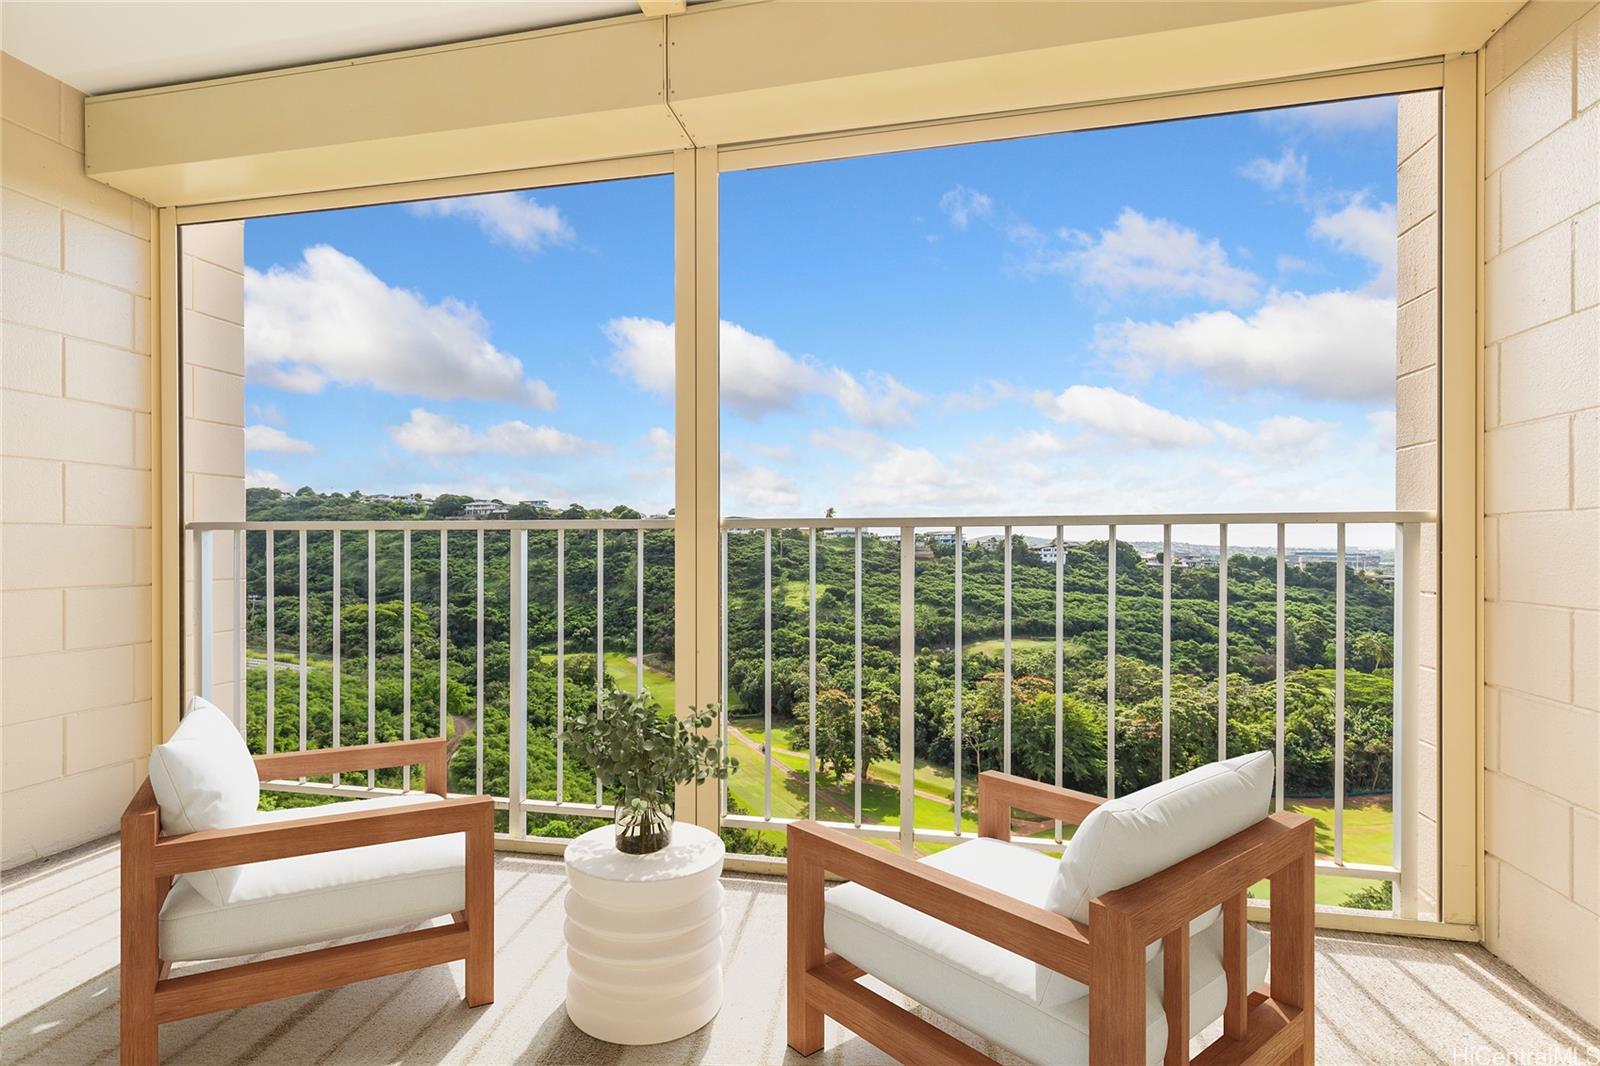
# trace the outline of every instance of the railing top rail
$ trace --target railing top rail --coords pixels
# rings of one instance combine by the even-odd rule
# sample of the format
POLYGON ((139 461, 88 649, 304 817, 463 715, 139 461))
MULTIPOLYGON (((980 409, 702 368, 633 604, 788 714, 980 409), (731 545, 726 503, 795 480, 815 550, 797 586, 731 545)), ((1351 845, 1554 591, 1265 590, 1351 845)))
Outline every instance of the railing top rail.
POLYGON ((1437 512, 1425 510, 1389 511, 1255 512, 1153 513, 1030 515, 905 516, 764 517, 752 518, 732 516, 722 519, 722 528, 738 530, 775 529, 868 529, 909 528, 938 530, 958 527, 986 527, 1001 526, 1028 527, 1155 526, 1228 525, 1322 525, 1342 523, 1349 525, 1429 523, 1437 521, 1437 512))
MULTIPOLYGON (((1387 511, 1125 513, 1036 515, 725 517, 720 524, 724 530, 795 529, 900 529, 939 530, 960 527, 1092 527, 1114 525, 1131 527, 1237 525, 1366 525, 1436 523, 1437 512, 1429 510, 1387 511)), ((324 531, 356 529, 381 531, 486 530, 669 530, 675 528, 675 518, 498 520, 486 519, 380 520, 297 520, 188 523, 185 528, 193 532, 220 531, 324 531)))
POLYGON ((676 526, 673 518, 641 518, 633 519, 479 520, 475 519, 413 520, 295 520, 227 522, 191 522, 184 527, 191 532, 242 531, 324 531, 343 530, 406 531, 468 530, 509 531, 520 530, 543 531, 604 529, 608 531, 671 530, 676 526))

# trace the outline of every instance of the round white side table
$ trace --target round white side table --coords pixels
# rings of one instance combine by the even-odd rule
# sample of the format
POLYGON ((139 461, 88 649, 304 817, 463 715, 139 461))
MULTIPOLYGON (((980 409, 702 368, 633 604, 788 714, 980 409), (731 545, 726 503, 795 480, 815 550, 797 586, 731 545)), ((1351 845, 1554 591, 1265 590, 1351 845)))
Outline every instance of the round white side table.
POLYGON ((570 967, 566 1006, 571 1021, 589 1035, 611 1043, 633 1045, 659 1043, 683 1037, 709 1022, 720 1008, 722 992, 723 844, 716 834, 692 824, 676 822, 670 845, 653 855, 627 855, 616 849, 612 825, 591 830, 570 843, 564 855, 570 890, 564 899, 566 952, 570 967))

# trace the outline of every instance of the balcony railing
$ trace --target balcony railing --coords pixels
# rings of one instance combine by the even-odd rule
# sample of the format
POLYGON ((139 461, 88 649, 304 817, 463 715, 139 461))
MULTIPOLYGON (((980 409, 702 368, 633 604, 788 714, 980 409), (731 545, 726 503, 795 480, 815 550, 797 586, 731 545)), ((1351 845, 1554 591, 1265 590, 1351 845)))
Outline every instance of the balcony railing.
MULTIPOLYGON (((1026 598, 1028 632, 1037 634, 1053 567, 1053 635, 1027 637, 1027 656, 1053 651, 1053 774, 1055 782, 1096 787, 1069 779, 1063 742, 1069 647, 1079 667, 1075 698, 1082 702, 1085 632, 1069 637, 1065 615, 1069 600, 1082 607, 1083 554, 1104 537, 1104 617, 1091 642, 1103 640, 1104 794, 1148 783, 1150 751, 1119 756, 1118 668, 1147 670, 1144 661, 1119 652, 1119 595, 1143 611, 1123 623, 1129 641, 1152 652, 1148 596, 1119 591, 1136 573, 1119 580, 1119 547, 1143 529, 1161 549, 1133 561, 1160 572, 1160 780, 1177 771, 1174 714, 1174 570, 1174 530, 1215 530, 1215 756, 1229 754, 1229 702, 1230 528, 1274 530, 1275 553, 1252 553, 1255 580, 1272 580, 1272 743, 1277 756, 1276 808, 1286 805, 1286 649, 1292 566, 1287 534, 1318 526, 1333 542, 1331 822, 1319 874, 1396 882, 1395 912, 1415 916, 1420 534, 1432 512, 1365 512, 727 519, 721 535, 722 740, 747 763, 738 780, 759 799, 736 806, 722 788, 724 827, 773 835, 795 817, 817 818, 852 833, 913 849, 949 845, 970 832, 967 703, 999 689, 999 768, 1012 770, 1018 594, 1026 598), (1357 576, 1392 586, 1391 849, 1388 861, 1353 861, 1347 854, 1347 653, 1348 529, 1377 526, 1393 528, 1393 574, 1357 576), (950 716, 949 754, 933 794, 918 784, 918 667, 952 674, 937 713, 950 716), (848 766, 819 803, 819 664, 849 711, 848 766), (804 669, 804 692, 787 690, 804 725, 804 751, 784 750, 774 709, 775 665, 804 669), (867 707, 882 715, 897 697, 898 734, 876 767, 865 742, 867 707), (774 617, 804 612, 805 645, 774 651, 774 617), (867 694, 867 658, 898 664, 898 692, 867 694), (1002 617, 973 620, 975 579, 984 582, 1002 617), (968 662, 998 651, 999 676, 971 677, 968 662), (866 583, 895 589, 888 605, 863 598, 866 583), (823 602, 829 651, 819 656, 819 607, 823 602), (745 698, 729 691, 730 671, 737 665, 745 698), (774 581, 774 545, 784 573, 805 576, 774 581), (730 694, 748 727, 730 725, 730 694), (897 810, 882 811, 884 790, 897 794, 897 810), (931 597, 948 595, 949 625, 931 597), (967 572, 981 554, 987 566, 977 579, 967 572), (974 650, 968 637, 999 631, 974 650), (739 615, 730 651, 730 612, 739 615), (878 812, 863 807, 869 788, 878 812)), ((670 700, 672 519, 536 521, 243 522, 193 524, 195 684, 201 694, 217 691, 217 655, 232 655, 233 714, 263 750, 438 735, 473 749, 451 757, 452 790, 494 794, 512 838, 529 836, 529 816, 610 817, 602 788, 571 779, 564 741, 571 700, 599 701, 607 687, 658 688, 670 700), (568 666, 592 653, 594 673, 574 679, 568 666), (437 671, 437 688, 415 686, 414 668, 437 671), (398 698, 389 676, 399 664, 398 698)), ((385 782, 368 772, 366 779, 282 782, 284 791, 353 795, 413 787, 409 777, 385 782)), ((1048 851, 1064 844, 1060 823, 1015 839, 1048 851)))

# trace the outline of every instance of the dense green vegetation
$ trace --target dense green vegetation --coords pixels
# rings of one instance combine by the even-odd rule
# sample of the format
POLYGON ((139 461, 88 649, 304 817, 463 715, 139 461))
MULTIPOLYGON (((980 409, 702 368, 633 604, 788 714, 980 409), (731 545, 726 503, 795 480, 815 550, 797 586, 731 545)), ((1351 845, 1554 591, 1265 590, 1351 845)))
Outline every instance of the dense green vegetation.
MULTIPOLYGON (((483 533, 481 695, 476 528, 465 525, 448 533, 445 714, 440 714, 440 534, 411 533, 411 735, 452 735, 451 788, 477 790, 480 746, 483 792, 505 795, 507 787, 511 537, 504 530, 483 533)), ((996 538, 964 546, 961 750, 955 745, 954 546, 918 544, 915 573, 915 743, 919 765, 947 778, 958 757, 969 784, 978 770, 1001 766, 1007 688, 1002 657, 1004 544, 996 538)), ((1285 774, 1290 796, 1323 796, 1333 791, 1335 566, 1315 563, 1287 571, 1285 638, 1285 774)), ((1068 545, 1063 569, 1061 743, 1063 783, 1102 793, 1106 774, 1107 544, 1068 545)), ((1116 773, 1119 793, 1159 780, 1162 724, 1162 570, 1124 541, 1117 546, 1116 773)), ((1012 543, 1011 769, 1053 780, 1056 755, 1056 570, 1019 536, 1012 543)), ((1387 792, 1392 768, 1392 589, 1377 575, 1351 570, 1346 574, 1346 787, 1352 794, 1387 792)), ((856 612, 853 538, 817 537, 817 760, 826 789, 853 793, 856 612)), ((1274 746, 1276 695, 1275 559, 1235 554, 1228 567, 1227 750, 1236 753, 1274 746)), ((1170 707, 1174 774, 1217 757, 1218 577, 1215 566, 1173 567, 1170 707)), ((863 542, 860 637, 863 746, 867 763, 898 757, 900 692, 900 547, 870 537, 863 542)), ((772 535, 771 708, 785 744, 803 779, 811 709, 808 705, 808 533, 776 530, 772 535)), ((557 534, 537 530, 529 535, 528 785, 532 798, 556 796, 557 534)), ((728 537, 728 698, 732 715, 760 715, 766 702, 763 534, 735 532, 728 537)), ((405 733, 404 533, 375 534, 372 730, 379 741, 405 733)), ((368 535, 343 533, 340 550, 341 738, 359 744, 368 736, 368 535)), ((564 691, 567 708, 593 708, 597 678, 596 533, 565 533, 564 691)), ((333 533, 317 530, 306 536, 307 744, 332 743, 333 533)), ((274 544, 275 742, 280 749, 299 745, 300 548, 298 534, 279 533, 274 544)), ((621 530, 604 535, 604 687, 633 687, 638 534, 621 530)), ((249 519, 370 521, 435 518, 459 512, 465 498, 441 497, 429 510, 417 502, 251 489, 249 519)), ((672 701, 673 534, 659 530, 644 535, 644 645, 648 687, 664 704, 672 701)), ((259 751, 265 740, 266 571, 263 533, 250 533, 248 556, 250 740, 259 751)), ((764 781, 758 728, 755 752, 733 749, 743 765, 729 787, 730 803, 760 812, 764 781)), ((565 752, 563 798, 593 801, 593 776, 565 752)), ((953 813, 928 790, 918 769, 918 822, 948 826, 953 813)), ((567 836, 594 822, 531 815, 529 832, 567 836)), ((633 518, 633 511, 549 513, 518 505, 511 518, 633 518)), ((874 808, 898 792, 888 767, 868 771, 874 808)), ((777 843, 768 834, 739 834, 735 846, 769 851, 777 843)))

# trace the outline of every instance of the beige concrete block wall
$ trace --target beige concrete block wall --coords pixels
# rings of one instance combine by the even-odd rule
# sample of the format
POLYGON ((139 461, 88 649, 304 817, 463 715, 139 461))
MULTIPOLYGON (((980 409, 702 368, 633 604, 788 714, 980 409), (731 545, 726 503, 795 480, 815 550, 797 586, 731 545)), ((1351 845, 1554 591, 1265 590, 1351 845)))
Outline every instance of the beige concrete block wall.
MULTIPOLYGON (((1432 91, 1401 96, 1397 107, 1397 261, 1409 266, 1397 274, 1396 445, 1396 509, 1437 510, 1439 499, 1439 198, 1440 132, 1439 93, 1432 91)), ((1402 858, 1408 873, 1416 874, 1417 917, 1436 918, 1439 912, 1438 678, 1437 615, 1439 604, 1436 525, 1428 524, 1423 529, 1416 616, 1427 639, 1419 641, 1417 731, 1418 758, 1416 855, 1402 858)))
MULTIPOLYGON (((234 522, 245 519, 245 392, 243 248, 244 224, 241 220, 182 227, 180 235, 180 280, 183 429, 183 508, 187 521, 234 522)), ((236 541, 231 533, 214 533, 213 542, 213 703, 243 720, 235 645, 240 593, 235 581, 236 541)), ((196 618, 191 580, 185 586, 186 695, 195 691, 197 656, 193 654, 196 618)), ((193 538, 184 536, 185 574, 195 575, 193 538)))
POLYGON ((0 863, 7 867, 110 832, 142 776, 152 732, 151 472, 150 207, 83 175, 81 94, 11 57, 0 53, 0 253, 0 644, 0 863))
POLYGON ((1485 96, 1484 518, 1485 554, 1485 938, 1490 949, 1591 1022, 1600 1024, 1600 675, 1600 515, 1597 505, 1597 421, 1600 409, 1600 113, 1600 5, 1533 3, 1524 8, 1487 46, 1485 96))

